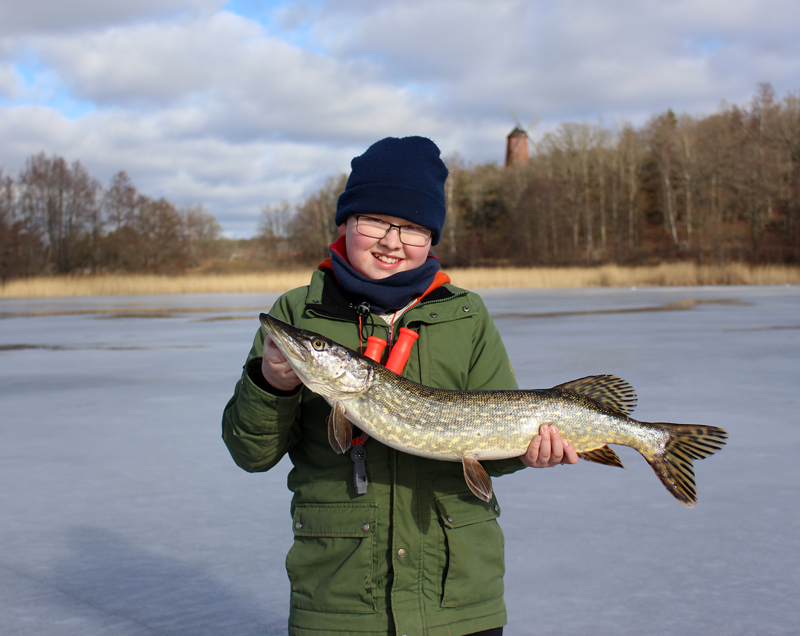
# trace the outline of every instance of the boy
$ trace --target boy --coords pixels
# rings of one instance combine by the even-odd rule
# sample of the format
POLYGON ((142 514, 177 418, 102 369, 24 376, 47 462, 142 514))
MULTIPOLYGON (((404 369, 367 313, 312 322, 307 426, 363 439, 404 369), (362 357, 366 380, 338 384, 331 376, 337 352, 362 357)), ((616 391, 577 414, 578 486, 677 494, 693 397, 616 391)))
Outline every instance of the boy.
MULTIPOLYGON (((401 453, 368 438, 363 445, 368 483, 365 492, 357 492, 353 477, 358 465, 348 452, 337 456, 328 443, 326 419, 331 409, 323 399, 304 388, 274 344, 259 329, 240 379, 223 415, 223 438, 237 464, 250 472, 270 470, 288 451, 293 464, 287 483, 294 494, 291 509, 295 541, 285 561, 292 589, 288 632, 294 636, 368 634, 428 635, 501 634, 506 617, 503 595, 503 535, 496 520, 501 511, 495 498, 487 504, 468 491, 460 463, 435 461, 401 453)), ((298 327, 314 331, 362 352, 371 334, 393 343, 401 326, 411 328, 419 335, 402 375, 428 386, 462 390, 515 389, 517 385, 502 340, 479 296, 451 285, 429 248, 439 242, 445 219, 444 184, 448 173, 434 142, 422 137, 382 139, 352 161, 352 171, 338 204, 335 220, 341 235, 307 286, 283 294, 269 313, 298 327)), ((522 458, 482 463, 489 475, 498 476, 529 466, 544 467, 577 462, 576 450, 552 427, 543 426, 522 458)))

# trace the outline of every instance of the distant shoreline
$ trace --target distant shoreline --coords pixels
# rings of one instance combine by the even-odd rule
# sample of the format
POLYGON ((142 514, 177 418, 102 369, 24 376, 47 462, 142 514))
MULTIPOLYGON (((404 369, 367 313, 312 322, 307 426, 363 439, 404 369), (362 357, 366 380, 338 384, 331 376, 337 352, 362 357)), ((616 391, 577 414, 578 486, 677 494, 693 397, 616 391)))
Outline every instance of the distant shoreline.
MULTIPOLYGON (((754 266, 738 263, 723 265, 698 265, 691 263, 672 263, 649 266, 627 267, 608 265, 591 268, 478 268, 446 270, 455 285, 471 289, 504 289, 681 286, 768 285, 800 284, 800 267, 780 266, 754 266)), ((101 275, 40 277, 10 281, 0 287, 0 298, 16 298, 78 296, 266 292, 282 292, 307 283, 313 268, 298 270, 227 274, 187 274, 175 276, 153 275, 101 275)))

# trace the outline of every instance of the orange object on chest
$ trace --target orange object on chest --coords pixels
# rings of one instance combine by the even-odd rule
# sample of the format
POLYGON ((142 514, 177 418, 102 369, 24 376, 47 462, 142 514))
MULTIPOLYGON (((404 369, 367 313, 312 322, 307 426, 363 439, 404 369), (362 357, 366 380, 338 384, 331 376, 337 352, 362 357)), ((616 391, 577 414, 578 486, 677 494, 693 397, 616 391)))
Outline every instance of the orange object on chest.
MULTIPOLYGON (((414 343, 418 338, 418 333, 406 328, 400 327, 398 338, 391 350, 385 367, 395 373, 401 374, 409 358, 414 343)), ((387 345, 387 341, 371 335, 368 339, 368 345, 364 355, 369 358, 379 363, 384 349, 387 345)))

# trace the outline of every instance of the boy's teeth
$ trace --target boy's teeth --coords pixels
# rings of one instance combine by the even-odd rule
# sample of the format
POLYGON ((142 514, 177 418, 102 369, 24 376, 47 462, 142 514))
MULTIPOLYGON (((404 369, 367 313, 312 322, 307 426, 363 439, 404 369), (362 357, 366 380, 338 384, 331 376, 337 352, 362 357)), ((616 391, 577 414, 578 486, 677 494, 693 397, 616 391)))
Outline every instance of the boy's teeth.
POLYGON ((379 254, 375 254, 375 257, 379 260, 388 264, 393 264, 398 262, 402 259, 397 258, 393 258, 379 254))

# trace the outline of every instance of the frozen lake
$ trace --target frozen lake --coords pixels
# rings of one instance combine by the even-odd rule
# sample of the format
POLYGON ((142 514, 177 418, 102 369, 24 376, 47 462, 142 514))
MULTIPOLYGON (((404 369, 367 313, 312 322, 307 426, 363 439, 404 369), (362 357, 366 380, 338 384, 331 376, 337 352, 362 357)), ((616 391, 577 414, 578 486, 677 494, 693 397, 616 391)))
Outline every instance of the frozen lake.
MULTIPOLYGON (((258 326, 257 313, 270 307, 275 294, 208 295, 0 300, 0 633, 27 636, 264 635, 285 633, 289 590, 283 563, 292 538, 286 460, 268 474, 247 474, 235 466, 220 438, 220 419, 258 326)), ((613 373, 630 381, 639 395, 637 419, 718 425, 730 431, 730 442, 718 455, 696 463, 699 506, 689 511, 672 498, 636 451, 617 449, 628 471, 582 462, 573 467, 523 471, 495 481, 506 535, 508 634, 677 635, 800 634, 800 614, 796 608, 800 577, 800 288, 796 287, 491 291, 483 294, 503 335, 522 388, 544 388, 588 374, 613 373)))

